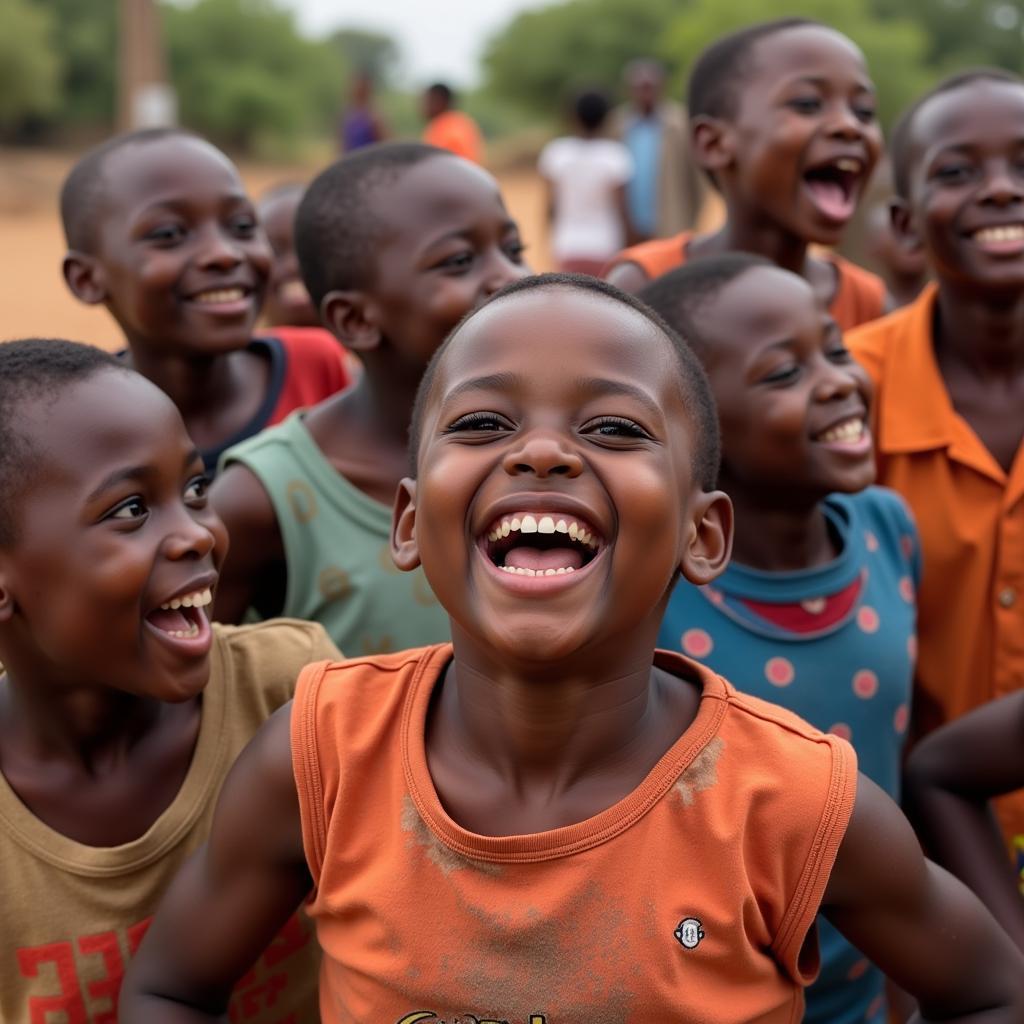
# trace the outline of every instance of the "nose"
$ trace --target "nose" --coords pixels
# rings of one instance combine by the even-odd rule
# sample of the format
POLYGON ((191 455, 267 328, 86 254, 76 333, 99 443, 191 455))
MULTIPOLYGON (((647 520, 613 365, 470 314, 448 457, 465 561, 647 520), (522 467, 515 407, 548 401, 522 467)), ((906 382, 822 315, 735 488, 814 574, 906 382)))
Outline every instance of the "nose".
POLYGON ((858 141, 865 135, 865 124, 847 102, 839 102, 834 105, 828 127, 829 133, 833 137, 849 141, 858 141))
POLYGON ((552 476, 563 476, 569 478, 579 476, 583 468, 583 461, 577 453, 569 448, 557 437, 551 433, 535 431, 525 437, 515 449, 507 453, 503 461, 504 470, 511 476, 530 475, 543 479, 552 476))
POLYGON ((820 402, 826 402, 844 399, 857 390, 858 386, 858 381, 854 372, 848 367, 824 361, 822 369, 815 384, 814 395, 816 400, 820 402))
POLYGON ((1024 198, 1024 177, 1005 161, 1001 161, 989 168, 983 179, 980 202, 1003 206, 1019 202, 1024 198))
POLYGON ((238 240, 232 237, 218 225, 209 228, 202 236, 201 245, 198 261, 203 268, 212 268, 226 270, 230 270, 241 264, 243 257, 242 250, 238 240))
POLYGON ((506 285, 529 275, 531 271, 524 264, 514 262, 503 249, 498 248, 488 259, 484 272, 482 289, 486 298, 494 294, 506 285))
POLYGON ((168 526, 168 532, 164 542, 164 551, 167 557, 173 560, 199 560, 211 554, 216 544, 216 535, 209 525, 197 518, 190 509, 182 505, 173 513, 173 517, 168 526))

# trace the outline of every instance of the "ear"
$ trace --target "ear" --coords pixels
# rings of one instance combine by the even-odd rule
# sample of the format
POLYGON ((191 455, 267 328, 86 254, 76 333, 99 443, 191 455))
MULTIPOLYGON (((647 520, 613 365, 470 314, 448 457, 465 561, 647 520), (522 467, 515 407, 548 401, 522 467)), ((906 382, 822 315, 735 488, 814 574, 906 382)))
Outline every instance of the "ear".
POLYGON ((699 167, 710 173, 720 172, 730 166, 733 160, 734 152, 735 132, 729 123, 721 119, 702 115, 694 119, 691 125, 691 139, 694 158, 699 167))
POLYGON ((379 346, 381 341, 379 306, 362 291, 331 291, 324 296, 320 305, 320 314, 323 324, 349 349, 356 352, 369 351, 379 346))
POLYGON ((900 246, 910 252, 917 252, 922 249, 923 243, 915 223, 915 219, 909 203, 901 197, 895 197, 889 201, 889 211, 890 223, 893 234, 900 246))
POLYGON ((70 290, 80 302, 92 305, 103 303, 107 297, 106 283, 102 268, 98 260, 93 256, 70 249, 65 255, 62 265, 62 270, 65 281, 70 290))
POLYGON ((399 484, 395 499, 393 510, 391 541, 391 553, 396 566, 402 571, 407 572, 415 570, 421 563, 416 536, 415 522, 416 514, 415 498, 416 494, 416 482, 409 478, 403 478, 399 484))
POLYGON ((691 512, 687 541, 680 565, 681 574, 692 584, 703 585, 711 582, 725 570, 731 553, 733 534, 733 509, 730 498, 723 491, 701 492, 697 493, 691 512))

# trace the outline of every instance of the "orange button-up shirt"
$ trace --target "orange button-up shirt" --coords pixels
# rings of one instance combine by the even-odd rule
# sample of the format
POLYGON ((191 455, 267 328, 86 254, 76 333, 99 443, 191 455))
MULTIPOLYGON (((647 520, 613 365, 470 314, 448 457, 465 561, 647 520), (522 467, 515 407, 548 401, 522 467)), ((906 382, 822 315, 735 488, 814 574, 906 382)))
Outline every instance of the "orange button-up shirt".
POLYGON ((431 119, 424 130, 422 138, 424 142, 450 151, 466 159, 479 164, 483 162, 483 141, 475 121, 464 112, 449 109, 431 119))
MULTIPOLYGON (((1019 450, 1008 475, 967 423, 954 408, 934 355, 932 322, 937 288, 932 284, 912 305, 847 334, 847 345, 873 378, 876 390, 874 425, 880 482, 904 495, 916 517, 924 559, 919 601, 917 686, 913 722, 918 736, 984 702, 1024 686, 1024 454, 1019 450)), ((1008 839, 1024 835, 1024 797, 1016 797, 999 808, 1008 839)))

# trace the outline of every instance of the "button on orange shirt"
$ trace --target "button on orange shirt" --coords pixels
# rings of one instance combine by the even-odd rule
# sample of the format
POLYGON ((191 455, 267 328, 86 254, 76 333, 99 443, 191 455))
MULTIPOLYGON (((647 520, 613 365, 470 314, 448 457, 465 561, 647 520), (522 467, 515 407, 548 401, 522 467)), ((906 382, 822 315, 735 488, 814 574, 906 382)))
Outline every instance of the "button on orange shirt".
POLYGON ((495 837, 471 833, 447 816, 432 783, 425 752, 427 707, 453 653, 450 644, 391 655, 310 666, 300 676, 291 718, 292 754, 306 857, 316 887, 309 907, 324 954, 320 991, 322 1019, 367 1024, 472 1021, 518 1024, 653 1024, 672 1020, 713 1024, 792 1024, 803 1016, 803 987, 817 973, 818 951, 813 922, 852 810, 857 786, 855 754, 845 741, 818 732, 787 711, 737 692, 720 677, 677 654, 657 653, 657 665, 702 694, 697 717, 631 794, 590 819, 541 833, 495 837))
MULTIPOLYGON (((836 269, 837 286, 829 307, 829 312, 841 330, 845 331, 880 317, 884 310, 886 294, 885 285, 881 278, 831 252, 819 254, 836 269)), ((629 262, 634 263, 642 269, 651 280, 687 263, 687 248, 693 237, 693 232, 684 232, 673 237, 645 242, 626 249, 618 254, 611 266, 629 262)))
MULTIPOLYGON (((876 388, 875 431, 880 483, 898 490, 910 504, 918 525, 923 558, 923 572, 918 600, 918 667, 913 719, 918 736, 982 703, 1024 686, 1024 454, 1019 450, 1008 476, 953 406, 934 355, 933 320, 937 286, 931 284, 913 304, 845 336, 847 344, 872 377, 876 388)), ((1009 839, 1024 833, 1024 797, 1004 801, 998 809, 1009 839)))
POLYGON ((473 119, 461 111, 449 110, 436 116, 429 121, 423 133, 423 142, 448 150, 461 157, 479 164, 483 163, 483 143, 478 127, 473 119))

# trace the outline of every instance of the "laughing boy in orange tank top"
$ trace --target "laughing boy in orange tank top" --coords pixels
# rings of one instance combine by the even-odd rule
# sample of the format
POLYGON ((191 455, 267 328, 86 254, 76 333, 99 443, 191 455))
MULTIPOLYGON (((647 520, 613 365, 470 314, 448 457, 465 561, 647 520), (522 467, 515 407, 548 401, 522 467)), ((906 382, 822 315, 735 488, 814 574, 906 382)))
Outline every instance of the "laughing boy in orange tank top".
POLYGON ((307 896, 324 953, 320 1009, 324 1020, 390 1024, 468 1020, 522 1024, 590 1024, 594 1021, 793 1024, 818 961, 813 919, 819 906, 870 957, 917 996, 924 1020, 1012 1024, 1024 1014, 1024 959, 968 890, 924 861, 910 828, 890 800, 857 772, 852 747, 772 705, 738 693, 724 679, 682 656, 653 651, 669 591, 681 573, 694 585, 715 579, 728 559, 732 530, 731 502, 716 489, 717 424, 707 382, 691 351, 646 306, 595 279, 551 274, 512 284, 461 324, 428 368, 413 415, 414 479, 403 480, 396 502, 392 552, 403 570, 420 565, 451 618, 453 644, 307 668, 292 708, 279 714, 242 757, 223 797, 210 845, 178 878, 147 937, 121 999, 124 1023, 215 1020, 233 979, 283 918, 307 896))
POLYGON ((880 316, 885 307, 885 287, 880 278, 835 255, 812 256, 810 244, 833 246, 840 242, 878 158, 883 140, 875 113, 876 95, 861 52, 848 38, 826 26, 802 19, 788 18, 753 26, 723 37, 703 52, 690 75, 688 94, 694 156, 723 197, 727 215, 726 224, 714 234, 697 236, 687 233, 638 245, 620 253, 607 277, 615 285, 636 293, 650 280, 690 260, 736 250, 759 254, 806 279, 843 331, 880 316))

